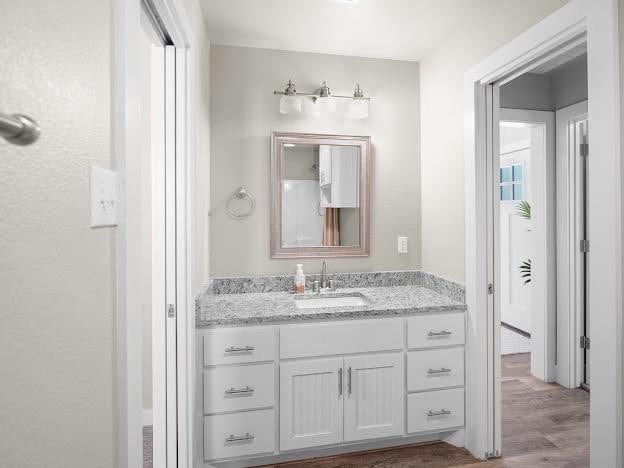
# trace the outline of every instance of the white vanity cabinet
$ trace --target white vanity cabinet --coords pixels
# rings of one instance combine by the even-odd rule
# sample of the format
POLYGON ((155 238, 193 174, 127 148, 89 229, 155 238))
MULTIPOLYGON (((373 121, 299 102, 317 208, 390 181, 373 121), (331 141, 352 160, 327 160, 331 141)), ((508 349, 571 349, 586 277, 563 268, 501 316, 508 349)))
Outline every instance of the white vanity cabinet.
POLYGON ((198 330, 198 358, 200 375, 197 401, 201 408, 201 422, 198 426, 201 436, 202 467, 233 459, 243 466, 272 463, 301 452, 306 457, 314 456, 313 449, 344 447, 344 452, 369 448, 371 442, 393 445, 410 442, 420 435, 436 438, 436 434, 462 429, 464 424, 464 313, 452 311, 402 317, 370 318, 276 325, 228 327, 198 330))

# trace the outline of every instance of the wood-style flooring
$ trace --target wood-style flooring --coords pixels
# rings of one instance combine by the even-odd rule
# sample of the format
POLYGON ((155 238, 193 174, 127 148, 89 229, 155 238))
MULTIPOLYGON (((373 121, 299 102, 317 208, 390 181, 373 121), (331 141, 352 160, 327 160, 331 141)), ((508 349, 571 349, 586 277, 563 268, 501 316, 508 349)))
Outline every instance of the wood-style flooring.
POLYGON ((503 458, 480 463, 465 450, 457 448, 445 443, 437 443, 417 445, 280 464, 280 468, 406 468, 410 467, 429 468, 473 467, 502 468, 528 467, 535 468, 585 468, 589 466, 589 394, 582 389, 566 389, 556 384, 547 384, 531 376, 529 370, 530 354, 518 354, 502 356, 502 412, 503 458))

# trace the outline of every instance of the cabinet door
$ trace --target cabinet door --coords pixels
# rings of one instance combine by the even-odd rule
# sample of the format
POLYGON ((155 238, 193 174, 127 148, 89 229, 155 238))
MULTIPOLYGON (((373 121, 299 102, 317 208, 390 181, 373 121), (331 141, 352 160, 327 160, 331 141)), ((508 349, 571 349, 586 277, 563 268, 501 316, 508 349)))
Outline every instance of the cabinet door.
POLYGON ((280 450, 288 450, 343 442, 343 358, 331 358, 281 363, 280 368, 280 450))
POLYGON ((350 441, 399 435, 404 433, 404 418, 405 414, 404 405, 404 360, 402 352, 389 354, 365 355, 345 358, 345 408, 344 412, 345 440, 350 441))

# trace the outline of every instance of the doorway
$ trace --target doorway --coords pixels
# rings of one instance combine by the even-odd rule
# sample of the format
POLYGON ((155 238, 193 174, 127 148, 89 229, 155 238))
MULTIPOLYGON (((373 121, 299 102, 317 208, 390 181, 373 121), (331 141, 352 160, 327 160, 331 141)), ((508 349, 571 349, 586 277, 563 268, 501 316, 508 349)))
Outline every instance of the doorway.
POLYGON ((594 2, 572 1, 467 71, 465 75, 465 98, 466 252, 466 293, 468 308, 467 362, 468 366, 466 395, 472 404, 467 410, 467 447, 475 454, 484 453, 486 458, 500 455, 501 439, 500 330, 500 307, 494 294, 496 277, 493 235, 496 231, 492 212, 499 209, 493 202, 493 154, 497 152, 499 95, 499 87, 555 56, 583 42, 587 42, 589 119, 591 123, 592 157, 588 158, 587 185, 587 226, 591 242, 591 254, 586 257, 588 275, 587 298, 589 309, 601 312, 591 316, 591 334, 601 337, 591 347, 591 373, 590 458, 592 466, 620 466, 622 457, 621 444, 622 425, 621 310, 621 203, 619 83, 617 62, 611 58, 618 56, 618 28, 612 19, 618 15, 618 3, 614 1, 594 2))

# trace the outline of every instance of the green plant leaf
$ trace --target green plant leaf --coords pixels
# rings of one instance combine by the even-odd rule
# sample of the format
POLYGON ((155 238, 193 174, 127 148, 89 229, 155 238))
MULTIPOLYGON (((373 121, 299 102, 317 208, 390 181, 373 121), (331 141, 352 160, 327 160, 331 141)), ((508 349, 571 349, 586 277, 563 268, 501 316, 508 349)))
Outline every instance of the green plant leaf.
POLYGON ((518 268, 519 268, 521 278, 526 278, 523 284, 527 284, 531 282, 531 259, 526 259, 528 260, 523 261, 518 268))
POLYGON ((518 215, 528 220, 532 219, 531 218, 531 207, 530 203, 524 200, 517 204, 517 211, 518 215))

